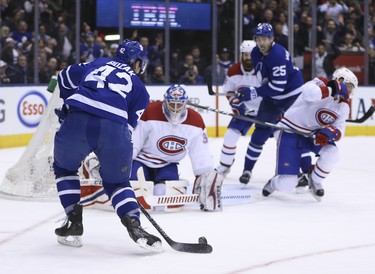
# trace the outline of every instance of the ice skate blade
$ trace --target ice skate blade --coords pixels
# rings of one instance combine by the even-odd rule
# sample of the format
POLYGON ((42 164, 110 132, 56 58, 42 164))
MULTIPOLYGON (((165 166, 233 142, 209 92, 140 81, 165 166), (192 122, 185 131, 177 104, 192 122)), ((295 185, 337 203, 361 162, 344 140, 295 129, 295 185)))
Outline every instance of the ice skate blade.
POLYGON ((60 244, 72 247, 82 247, 82 237, 80 236, 57 236, 57 240, 60 244))
POLYGON ((309 191, 307 186, 303 186, 301 187, 297 187, 295 188, 295 192, 298 194, 304 194, 309 192, 307 191, 309 191))
POLYGON ((161 253, 159 252, 164 252, 164 249, 162 247, 162 243, 158 241, 155 242, 152 246, 148 245, 147 244, 147 239, 143 238, 139 238, 136 243, 141 247, 149 251, 154 252, 161 253))

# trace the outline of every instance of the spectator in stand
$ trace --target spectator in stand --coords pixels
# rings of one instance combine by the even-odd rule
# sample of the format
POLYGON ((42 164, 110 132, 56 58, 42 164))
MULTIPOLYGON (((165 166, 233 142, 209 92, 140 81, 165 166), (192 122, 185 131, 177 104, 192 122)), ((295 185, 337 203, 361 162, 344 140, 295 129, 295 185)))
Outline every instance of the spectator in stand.
POLYGON ((278 1, 274 0, 270 0, 272 1, 268 1, 267 5, 266 3, 266 8, 270 10, 271 12, 272 10, 272 15, 273 19, 270 21, 278 20, 279 18, 280 11, 278 1))
POLYGON ((148 69, 149 68, 148 72, 153 74, 153 69, 157 66, 163 66, 164 62, 164 42, 163 33, 157 33, 153 44, 148 47, 150 48, 147 49, 149 61, 148 69))
POLYGON ((207 66, 207 63, 205 59, 201 57, 201 52, 199 47, 195 45, 192 47, 191 54, 193 57, 193 61, 196 66, 197 66, 199 74, 203 75, 204 71, 207 66))
POLYGON ((80 46, 80 58, 81 62, 91 62, 96 59, 102 57, 104 52, 100 46, 96 43, 95 42, 94 34, 92 33, 86 33, 84 38, 84 42, 80 46))
POLYGON ((282 33, 286 36, 288 36, 288 29, 287 14, 284 12, 280 12, 279 15, 278 19, 278 23, 282 25, 282 33))
POLYGON ((288 49, 288 38, 287 36, 283 34, 283 25, 280 23, 275 23, 274 26, 274 41, 279 44, 281 45, 286 49, 288 49))
POLYGON ((0 44, 1 42, 0 47, 1 49, 5 47, 6 45, 6 40, 9 36, 10 38, 10 30, 8 26, 2 26, 0 30, 0 44))
POLYGON ((263 14, 264 16, 264 17, 263 21, 272 25, 274 22, 274 14, 272 10, 270 9, 265 9, 263 14))
POLYGON ((46 33, 46 29, 45 25, 41 24, 39 26, 39 35, 37 40, 43 40, 47 45, 48 40, 52 37, 46 33))
POLYGON ((194 65, 193 58, 194 57, 190 54, 186 54, 188 55, 185 55, 185 61, 180 69, 180 76, 179 81, 178 79, 179 84, 203 84, 204 80, 202 76, 198 74, 198 69, 196 65, 194 65))
POLYGON ((114 57, 116 56, 116 52, 118 45, 119 44, 114 43, 110 45, 110 50, 107 57, 114 57))
POLYGON ((58 63, 57 59, 54 57, 50 57, 52 58, 49 58, 47 63, 45 67, 43 67, 41 72, 39 76, 39 79, 40 83, 49 83, 50 80, 52 76, 56 74, 58 63))
POLYGON ((57 42, 55 38, 50 38, 47 42, 46 46, 45 47, 45 51, 47 54, 47 56, 48 58, 55 57, 58 59, 60 59, 60 55, 57 52, 57 42))
POLYGON ((11 36, 15 42, 16 44, 16 48, 21 52, 19 53, 28 54, 28 51, 29 53, 31 49, 32 39, 32 34, 26 30, 29 28, 26 22, 27 21, 21 20, 17 23, 17 29, 11 32, 11 36))
POLYGON ((293 28, 294 34, 294 47, 293 58, 293 62, 295 66, 302 70, 304 66, 304 60, 303 54, 304 56, 304 50, 305 44, 303 40, 301 39, 297 39, 298 36, 300 32, 300 28, 299 24, 294 24, 293 28))
POLYGON ((8 84, 12 81, 11 80, 8 74, 7 73, 7 67, 8 69, 7 63, 2 60, 0 60, 0 84, 8 84))
POLYGON ((332 46, 332 44, 337 45, 341 44, 341 38, 343 35, 344 30, 343 26, 337 26, 334 20, 330 19, 326 22, 325 28, 323 30, 323 39, 322 41, 325 45, 326 49, 329 53, 333 51, 332 46))
MULTIPOLYGON (((242 35, 244 40, 250 40, 253 36, 253 29, 255 26, 254 15, 251 11, 249 6, 252 4, 250 3, 251 4, 245 3, 243 5, 243 16, 242 35)), ((254 4, 253 7, 255 6, 254 4)))
POLYGON ((219 56, 219 60, 218 64, 224 69, 225 75, 226 75, 229 68, 233 63, 234 62, 230 60, 230 56, 228 48, 225 47, 220 51, 219 56))
POLYGON ((16 65, 20 54, 18 50, 15 47, 15 42, 11 37, 7 37, 5 41, 6 41, 5 47, 1 49, 1 59, 7 63, 7 64, 11 66, 16 65))
MULTIPOLYGON (((221 85, 224 83, 226 77, 226 73, 224 67, 220 66, 219 61, 220 61, 219 56, 217 53, 216 58, 216 68, 215 72, 216 82, 212 83, 214 84, 221 85)), ((204 80, 207 84, 209 78, 213 77, 212 72, 212 65, 211 65, 207 67, 204 73, 204 80)))
POLYGON ((68 28, 64 23, 61 23, 58 27, 58 32, 57 47, 56 51, 61 60, 67 60, 68 62, 72 59, 73 44, 68 28))
POLYGON ((10 18, 6 18, 2 23, 2 25, 8 26, 11 32, 17 29, 17 26, 18 22, 24 18, 24 11, 21 9, 15 9, 12 11, 12 15, 10 18))
POLYGON ((316 73, 315 77, 323 77, 328 79, 332 79, 332 75, 335 70, 334 64, 333 63, 334 59, 336 59, 340 53, 340 51, 335 47, 337 46, 333 45, 334 52, 329 54, 326 50, 325 45, 322 43, 318 45, 316 53, 315 60, 316 73))
POLYGON ((354 35, 351 33, 346 31, 343 43, 340 44, 339 49, 342 52, 363 52, 364 50, 359 41, 356 41, 354 35))
POLYGON ((348 13, 349 12, 349 8, 348 7, 344 2, 345 1, 329 0, 327 2, 321 5, 319 5, 319 12, 329 15, 335 22, 337 24, 341 23, 339 21, 340 14, 342 16, 348 13))
MULTIPOLYGON (((307 51, 311 52, 312 50, 312 41, 311 37, 312 31, 312 18, 311 16, 307 16, 305 21, 302 24, 301 22, 300 30, 298 38, 304 41, 304 47, 305 51, 307 51)), ((317 43, 319 43, 321 42, 323 38, 323 34, 321 28, 319 27, 321 26, 317 27, 317 33, 316 35, 317 43)))
POLYGON ((166 82, 165 83, 164 71, 162 66, 156 66, 154 69, 154 71, 150 78, 149 76, 149 81, 147 81, 151 84, 165 84, 166 82))
POLYGON ((30 69, 27 61, 27 57, 24 55, 20 55, 17 63, 14 67, 14 72, 15 72, 11 77, 11 83, 14 84, 27 84, 34 83, 34 77, 32 69, 30 69))
MULTIPOLYGON (((346 32, 347 32, 351 33, 354 37, 354 41, 358 42, 363 46, 362 40, 363 42, 363 36, 361 32, 358 28, 357 30, 354 21, 352 19, 348 19, 345 24, 345 26, 346 32)), ((363 28, 363 25, 362 26, 363 28)))

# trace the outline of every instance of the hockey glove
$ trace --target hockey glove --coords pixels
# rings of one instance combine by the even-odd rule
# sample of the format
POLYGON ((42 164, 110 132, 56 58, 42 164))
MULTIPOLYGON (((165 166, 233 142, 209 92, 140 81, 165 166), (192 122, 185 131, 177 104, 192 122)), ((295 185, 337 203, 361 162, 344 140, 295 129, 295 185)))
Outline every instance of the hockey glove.
POLYGON ((229 103, 232 109, 233 113, 237 115, 246 116, 247 110, 247 109, 244 104, 239 98, 234 96, 229 101, 229 103))
POLYGON ((61 124, 66 117, 68 113, 68 110, 65 104, 64 104, 61 109, 55 108, 54 111, 58 118, 59 123, 61 124))
POLYGON ((253 87, 240 87, 237 91, 238 95, 239 93, 239 99, 240 97, 242 101, 249 101, 254 99, 258 97, 258 95, 256 89, 253 87))
POLYGON ((314 135, 314 144, 317 145, 325 146, 329 144, 328 143, 339 139, 340 135, 340 131, 335 128, 336 127, 330 126, 326 126, 322 128, 317 130, 314 135))
POLYGON ((332 97, 336 97, 337 96, 342 98, 343 99, 348 99, 349 97, 349 93, 346 84, 338 81, 336 80, 332 80, 327 83, 327 86, 331 88, 331 95, 332 97))

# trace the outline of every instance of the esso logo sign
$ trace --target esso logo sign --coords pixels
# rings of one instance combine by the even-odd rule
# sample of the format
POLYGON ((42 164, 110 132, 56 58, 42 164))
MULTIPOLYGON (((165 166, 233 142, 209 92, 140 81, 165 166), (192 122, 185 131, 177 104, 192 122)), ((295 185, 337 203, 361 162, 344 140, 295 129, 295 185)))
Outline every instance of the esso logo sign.
POLYGON ((27 93, 23 96, 18 104, 17 110, 18 116, 22 124, 28 127, 37 127, 42 117, 45 112, 47 105, 47 101, 43 94, 37 91, 32 91, 27 93))

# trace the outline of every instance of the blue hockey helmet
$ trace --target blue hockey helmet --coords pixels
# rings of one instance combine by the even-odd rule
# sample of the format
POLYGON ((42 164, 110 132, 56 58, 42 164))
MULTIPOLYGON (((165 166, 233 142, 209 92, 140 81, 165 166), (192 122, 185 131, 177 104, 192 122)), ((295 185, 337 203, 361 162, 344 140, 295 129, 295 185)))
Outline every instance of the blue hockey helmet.
POLYGON ((147 54, 143 47, 139 42, 126 39, 121 42, 118 47, 116 51, 116 57, 118 58, 127 64, 132 65, 138 60, 142 61, 141 62, 141 66, 140 64, 141 69, 140 73, 142 74, 145 70, 147 66, 148 62, 147 54))
POLYGON ((164 95, 163 107, 163 111, 167 119, 171 124, 175 125, 182 122, 186 118, 187 114, 187 106, 188 96, 185 90, 183 85, 174 84, 168 88, 164 95))
POLYGON ((267 23, 259 23, 256 28, 254 36, 257 37, 270 37, 274 35, 273 28, 271 24, 267 23))

